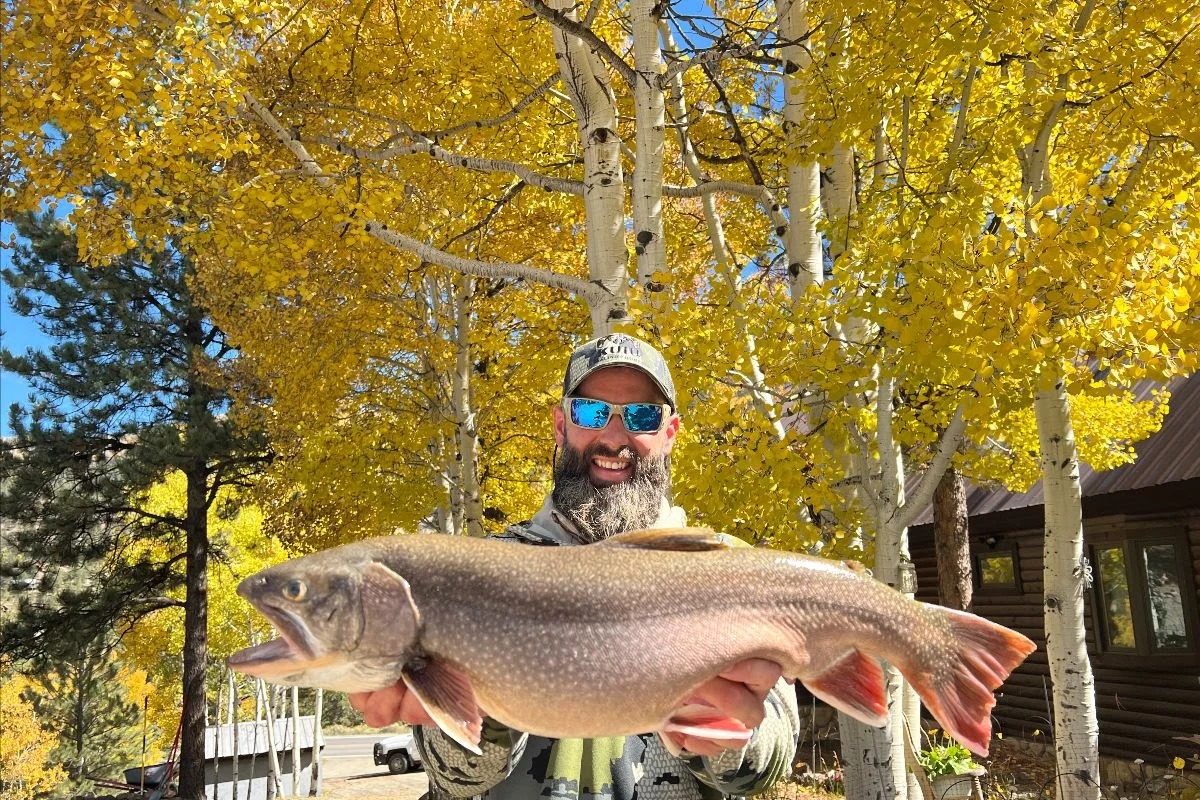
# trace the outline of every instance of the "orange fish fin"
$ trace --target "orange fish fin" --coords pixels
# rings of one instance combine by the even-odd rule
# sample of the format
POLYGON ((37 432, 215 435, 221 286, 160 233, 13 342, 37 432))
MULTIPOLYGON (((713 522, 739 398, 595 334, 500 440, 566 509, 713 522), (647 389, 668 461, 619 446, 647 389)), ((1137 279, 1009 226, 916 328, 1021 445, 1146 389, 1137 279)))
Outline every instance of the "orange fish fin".
POLYGON ((740 721, 722 714, 710 705, 690 704, 677 709, 658 733, 666 748, 673 756, 679 757, 682 751, 670 734, 676 734, 698 738, 717 740, 723 743, 748 741, 753 733, 740 721))
POLYGON ((708 528, 693 527, 689 528, 670 528, 639 530, 615 535, 599 543, 606 546, 623 546, 643 549, 692 552, 730 549, 740 546, 748 546, 742 540, 727 534, 718 533, 708 528))
POLYGON ((676 710, 663 728, 664 731, 675 732, 691 736, 715 739, 735 739, 748 740, 753 732, 740 721, 722 714, 711 706, 697 704, 684 706, 676 710))
POLYGON ((866 724, 878 727, 886 723, 887 709, 884 675, 879 660, 852 649, 822 674, 803 680, 804 685, 817 697, 836 709, 845 713, 866 724))
POLYGON ((474 754, 482 754, 479 746, 482 724, 482 716, 469 677, 456 667, 442 661, 431 659, 418 665, 406 665, 402 673, 405 684, 418 698, 426 711, 444 733, 474 754))
POLYGON ((947 617, 951 633, 958 647, 957 657, 952 660, 950 675, 935 675, 928 672, 918 672, 907 676, 932 715, 948 733, 962 742, 973 752, 981 756, 987 756, 991 735, 990 712, 995 704, 994 692, 1026 657, 1036 649, 1034 642, 1017 632, 970 613, 936 606, 929 606, 947 617))

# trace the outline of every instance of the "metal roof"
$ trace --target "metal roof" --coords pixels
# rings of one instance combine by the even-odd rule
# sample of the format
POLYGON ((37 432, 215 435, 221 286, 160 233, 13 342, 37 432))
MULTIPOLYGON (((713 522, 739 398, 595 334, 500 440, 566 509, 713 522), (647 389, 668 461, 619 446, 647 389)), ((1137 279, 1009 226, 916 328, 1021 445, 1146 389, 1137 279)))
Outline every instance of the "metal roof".
MULTIPOLYGON (((1083 497, 1092 497, 1177 482, 1200 477, 1200 372, 1189 377, 1176 379, 1166 386, 1170 390, 1169 411, 1159 432, 1135 445, 1137 457, 1133 463, 1111 470, 1096 472, 1084 463, 1080 463, 1080 480, 1083 497)), ((1018 493, 1003 489, 968 487, 967 494, 968 513, 972 517, 1015 509, 1039 506, 1044 503, 1043 487, 1040 480, 1028 492, 1018 493)), ((1135 386, 1134 393, 1138 399, 1148 399, 1158 384, 1143 382, 1135 386)), ((926 508, 913 525, 925 525, 932 523, 932 508, 926 508)))

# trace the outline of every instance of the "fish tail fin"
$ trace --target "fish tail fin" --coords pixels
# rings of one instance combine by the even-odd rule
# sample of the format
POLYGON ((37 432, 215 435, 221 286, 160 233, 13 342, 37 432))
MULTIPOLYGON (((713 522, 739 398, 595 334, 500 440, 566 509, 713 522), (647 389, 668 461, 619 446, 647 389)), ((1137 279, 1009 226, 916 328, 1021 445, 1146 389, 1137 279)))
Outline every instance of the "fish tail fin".
POLYGON ((996 701, 993 693, 1025 658, 1037 648, 1033 641, 1017 632, 968 612, 933 606, 926 606, 945 616, 953 643, 953 654, 941 670, 932 671, 912 670, 906 675, 933 716, 947 732, 964 743, 972 751, 982 756, 987 754, 991 737, 990 712, 996 701))

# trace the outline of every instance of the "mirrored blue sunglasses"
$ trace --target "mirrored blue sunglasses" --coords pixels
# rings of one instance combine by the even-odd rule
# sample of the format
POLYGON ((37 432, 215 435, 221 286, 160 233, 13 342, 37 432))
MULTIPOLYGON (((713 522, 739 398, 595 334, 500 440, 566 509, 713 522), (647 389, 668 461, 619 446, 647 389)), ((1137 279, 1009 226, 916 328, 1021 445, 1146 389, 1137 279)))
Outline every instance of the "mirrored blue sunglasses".
POLYGON ((670 404, 640 403, 617 404, 595 399, 579 397, 568 397, 563 402, 564 410, 572 423, 579 427, 592 430, 603 429, 614 412, 619 413, 626 430, 631 433, 655 433, 661 430, 670 415, 670 404))

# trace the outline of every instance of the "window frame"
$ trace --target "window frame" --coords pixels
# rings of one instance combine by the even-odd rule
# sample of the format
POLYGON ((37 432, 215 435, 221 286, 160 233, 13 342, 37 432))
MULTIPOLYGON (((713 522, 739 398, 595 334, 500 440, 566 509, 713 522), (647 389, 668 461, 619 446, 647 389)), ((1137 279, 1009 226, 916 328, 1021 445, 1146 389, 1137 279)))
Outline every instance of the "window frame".
POLYGON ((1018 543, 1014 538, 1006 541, 999 541, 991 545, 980 543, 972 549, 973 592, 978 595, 997 596, 1011 596, 1024 594, 1021 576, 1021 568, 1018 543), (1007 586, 991 585, 983 583, 982 559, 987 557, 1009 555, 1013 565, 1013 584, 1007 586))
POLYGON ((1108 528, 1087 537, 1088 558, 1093 570, 1093 581, 1089 594, 1098 660, 1103 665, 1119 666, 1132 664, 1166 668, 1189 667, 1200 663, 1200 612, 1198 608, 1189 536, 1186 524, 1182 520, 1171 523, 1160 522, 1121 529, 1108 528), (1144 554, 1145 547, 1169 544, 1174 549, 1176 571, 1180 578, 1180 588, 1185 627, 1191 636, 1188 649, 1162 650, 1153 645, 1153 622, 1151 614, 1144 554), (1097 571, 1098 551, 1120 546, 1124 557, 1135 643, 1134 649, 1112 647, 1108 637, 1109 623, 1099 575, 1097 571))

